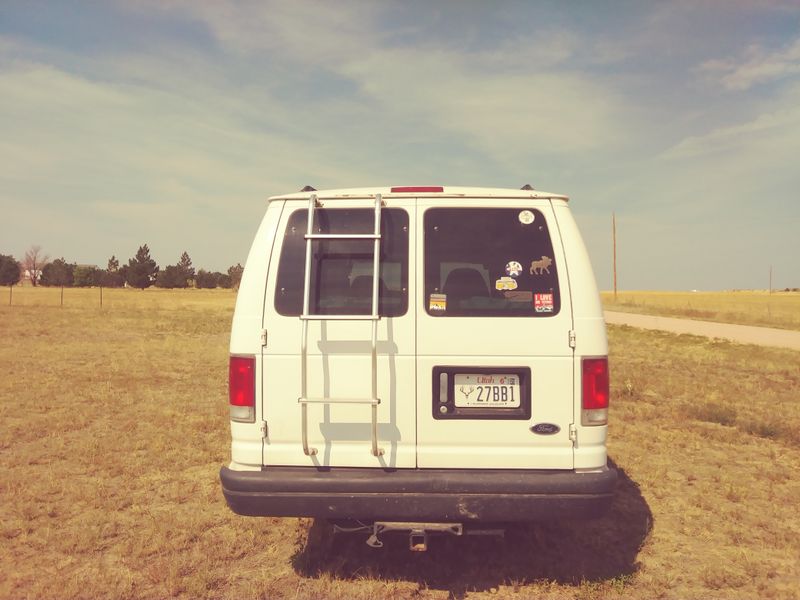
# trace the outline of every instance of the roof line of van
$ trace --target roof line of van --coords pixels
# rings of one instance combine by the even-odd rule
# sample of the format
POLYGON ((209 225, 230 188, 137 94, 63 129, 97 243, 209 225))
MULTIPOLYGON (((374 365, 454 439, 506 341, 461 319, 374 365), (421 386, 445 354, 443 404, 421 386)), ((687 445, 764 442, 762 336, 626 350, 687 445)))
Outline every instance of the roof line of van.
POLYGON ((557 199, 568 201, 568 196, 537 190, 526 190, 502 188, 462 187, 449 186, 438 187, 441 191, 392 191, 393 187, 352 188, 308 191, 272 196, 267 200, 307 200, 313 193, 320 199, 351 199, 372 198, 377 194, 381 194, 385 198, 420 197, 431 198, 485 198, 508 199, 524 198, 535 199, 557 199))

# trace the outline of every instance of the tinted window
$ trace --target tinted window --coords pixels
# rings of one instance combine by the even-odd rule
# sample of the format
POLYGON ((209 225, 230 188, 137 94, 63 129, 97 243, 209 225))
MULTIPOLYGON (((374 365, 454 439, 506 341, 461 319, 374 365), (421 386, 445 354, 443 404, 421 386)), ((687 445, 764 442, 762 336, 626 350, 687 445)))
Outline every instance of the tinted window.
MULTIPOLYGON (((372 314, 373 240, 313 240, 312 246, 309 314, 372 314)), ((383 209, 381 216, 381 242, 379 284, 379 313, 383 316, 400 316, 408 310, 408 213, 399 209, 383 209)), ((279 314, 296 317, 302 313, 306 243, 304 239, 307 229, 307 210, 298 210, 291 214, 285 232, 278 269, 275 306, 279 314)), ((371 234, 374 230, 374 211, 370 209, 319 209, 315 211, 315 233, 336 234, 371 234)))
POLYGON ((535 209, 490 208, 437 208, 426 211, 424 219, 425 269, 425 309, 433 316, 517 316, 548 317, 560 311, 560 294, 552 244, 544 215, 535 209))

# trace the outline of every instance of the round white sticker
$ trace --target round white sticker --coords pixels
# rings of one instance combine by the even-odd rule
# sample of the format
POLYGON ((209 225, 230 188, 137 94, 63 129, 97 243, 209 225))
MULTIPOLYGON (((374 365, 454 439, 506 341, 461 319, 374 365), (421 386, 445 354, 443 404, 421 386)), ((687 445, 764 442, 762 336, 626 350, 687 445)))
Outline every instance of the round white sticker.
POLYGON ((515 261, 509 261, 505 266, 505 270, 506 274, 512 277, 517 277, 521 274, 522 270, 522 266, 519 262, 515 261))
POLYGON ((520 222, 525 225, 528 225, 534 222, 535 217, 533 212, 529 210, 524 210, 520 212, 518 217, 520 222))

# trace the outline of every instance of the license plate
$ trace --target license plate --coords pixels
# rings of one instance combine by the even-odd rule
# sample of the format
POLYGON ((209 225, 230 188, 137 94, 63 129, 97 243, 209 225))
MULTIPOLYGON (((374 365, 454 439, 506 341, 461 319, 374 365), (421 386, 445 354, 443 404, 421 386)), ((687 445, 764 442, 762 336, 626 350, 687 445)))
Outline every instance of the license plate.
POLYGON ((455 374, 454 383, 455 406, 466 408, 516 408, 520 406, 520 383, 518 374, 455 374))

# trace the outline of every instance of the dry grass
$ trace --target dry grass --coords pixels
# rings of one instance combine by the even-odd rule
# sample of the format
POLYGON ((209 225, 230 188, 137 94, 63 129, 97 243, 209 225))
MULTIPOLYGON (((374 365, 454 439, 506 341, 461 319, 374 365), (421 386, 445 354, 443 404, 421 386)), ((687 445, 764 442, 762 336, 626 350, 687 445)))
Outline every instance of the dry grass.
POLYGON ((436 539, 427 554, 409 554, 404 539, 390 540, 381 551, 366 547, 363 536, 331 539, 319 524, 303 519, 247 519, 230 514, 221 496, 216 472, 229 457, 225 388, 227 341, 234 294, 222 291, 112 291, 102 312, 93 301, 92 290, 76 292, 63 309, 45 305, 47 290, 24 290, 18 306, 0 306, 0 419, 0 453, 3 475, 0 490, 0 598, 169 597, 288 598, 795 598, 800 588, 800 444, 798 440, 800 373, 799 353, 621 328, 611 329, 613 398, 610 453, 624 476, 613 509, 607 518, 587 523, 545 523, 515 528, 506 539, 436 539))
POLYGON ((775 292, 770 294, 765 291, 701 292, 671 292, 628 291, 619 293, 616 302, 611 291, 601 293, 604 308, 608 310, 665 316, 786 329, 800 330, 800 292, 775 292))

